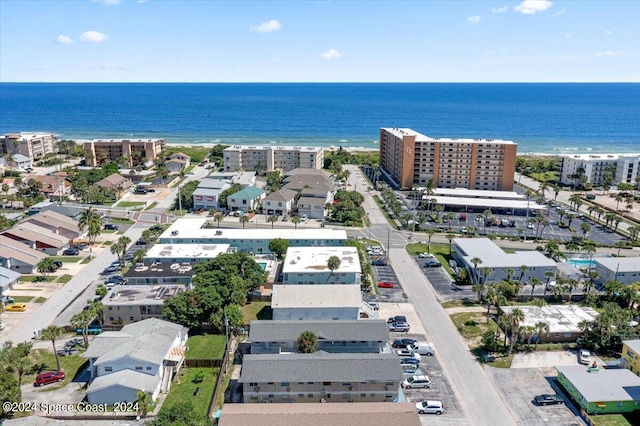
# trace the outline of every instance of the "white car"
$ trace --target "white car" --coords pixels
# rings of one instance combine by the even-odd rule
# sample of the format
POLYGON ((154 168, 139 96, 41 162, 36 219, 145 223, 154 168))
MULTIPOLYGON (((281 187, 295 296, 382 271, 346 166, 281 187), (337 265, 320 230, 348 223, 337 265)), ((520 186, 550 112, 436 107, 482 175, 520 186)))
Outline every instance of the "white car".
POLYGON ((591 363, 591 355, 589 350, 584 349, 580 349, 578 355, 578 359, 580 364, 582 364, 587 365, 591 363))
POLYGON ((421 414, 437 414, 439 415, 443 413, 443 406, 441 401, 428 400, 421 402, 415 404, 417 411, 421 414))
POLYGON ((430 388, 431 384, 429 377, 425 375, 414 375, 403 380, 402 384, 401 384, 403 388, 407 389, 416 388, 430 388))
POLYGON ((396 349, 395 352, 398 356, 403 357, 412 357, 419 360, 421 359, 421 356, 417 353, 415 352, 411 349, 396 349))
POLYGON ((434 258, 434 255, 429 253, 420 253, 418 257, 421 258, 434 258))

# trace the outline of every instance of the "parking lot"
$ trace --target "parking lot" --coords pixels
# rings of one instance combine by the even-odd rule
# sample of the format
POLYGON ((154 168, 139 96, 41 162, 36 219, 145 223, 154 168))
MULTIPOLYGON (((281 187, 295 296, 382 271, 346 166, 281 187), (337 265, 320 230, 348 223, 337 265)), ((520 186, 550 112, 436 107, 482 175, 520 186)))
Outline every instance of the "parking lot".
POLYGON ((403 290, 395 273, 390 265, 384 266, 372 266, 376 279, 376 286, 378 282, 394 282, 394 288, 378 288, 378 292, 377 301, 381 303, 407 303, 408 301, 407 297, 403 290))
POLYGON ((421 258, 414 256, 414 259, 419 266, 438 294, 439 301, 458 300, 475 297, 475 293, 471 290, 471 286, 460 286, 454 283, 449 275, 443 267, 425 267, 425 264, 431 259, 421 258))

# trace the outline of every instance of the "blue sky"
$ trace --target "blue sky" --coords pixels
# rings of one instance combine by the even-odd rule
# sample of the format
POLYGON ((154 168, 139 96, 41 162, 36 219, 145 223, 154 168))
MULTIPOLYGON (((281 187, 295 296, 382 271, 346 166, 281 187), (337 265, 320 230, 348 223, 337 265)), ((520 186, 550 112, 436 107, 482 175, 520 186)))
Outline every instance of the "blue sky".
POLYGON ((640 1, 557 1, 537 0, 515 1, 294 1, 76 0, 70 1, 0 0, 0 81, 59 82, 597 82, 640 81, 640 1))

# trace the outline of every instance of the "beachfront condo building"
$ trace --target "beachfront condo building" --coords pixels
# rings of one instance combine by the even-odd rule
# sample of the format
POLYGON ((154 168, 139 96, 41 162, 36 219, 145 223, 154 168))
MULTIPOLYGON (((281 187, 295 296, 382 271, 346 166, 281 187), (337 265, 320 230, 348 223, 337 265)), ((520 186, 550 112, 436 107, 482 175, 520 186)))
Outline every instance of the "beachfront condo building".
POLYGON ((321 169, 324 165, 324 153, 321 147, 258 146, 236 146, 227 147, 223 152, 225 171, 253 170, 267 172, 275 170, 280 170, 287 172, 297 168, 308 169, 321 169))
POLYGON ((120 139, 115 139, 107 140, 97 139, 89 141, 82 141, 82 145, 85 152, 86 164, 89 166, 98 166, 108 162, 115 162, 122 158, 126 160, 128 168, 154 161, 165 147, 165 139, 140 139, 136 140, 120 139))
POLYGON ((20 154, 29 158, 32 162, 41 160, 45 155, 57 152, 57 135, 49 133, 43 133, 24 132, 16 134, 6 134, 0 137, 0 153, 13 154, 20 154))
POLYGON ((511 141, 488 139, 466 139, 429 137, 408 128, 380 128, 380 164, 382 173, 398 187, 410 188, 414 185, 424 186, 431 181, 439 188, 462 188, 484 190, 510 191, 513 189, 517 144, 511 141))
POLYGON ((559 156, 560 180, 563 184, 578 184, 584 175, 587 182, 596 185, 602 184, 609 173, 616 183, 628 183, 635 184, 635 180, 639 175, 640 152, 633 154, 568 154, 559 156))

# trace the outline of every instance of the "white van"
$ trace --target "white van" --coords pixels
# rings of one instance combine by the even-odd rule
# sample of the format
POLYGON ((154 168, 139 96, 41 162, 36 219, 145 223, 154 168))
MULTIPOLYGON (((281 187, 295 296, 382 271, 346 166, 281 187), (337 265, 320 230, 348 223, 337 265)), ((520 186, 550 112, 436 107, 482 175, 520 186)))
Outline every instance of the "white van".
POLYGON ((435 351, 432 343, 422 342, 418 341, 420 342, 416 342, 413 346, 413 350, 418 354, 423 355, 428 355, 433 356, 435 353, 435 351))
POLYGON ((401 384, 403 388, 407 389, 418 388, 430 388, 431 384, 429 377, 425 375, 418 375, 416 376, 412 376, 407 378, 403 380, 402 384, 401 384))

